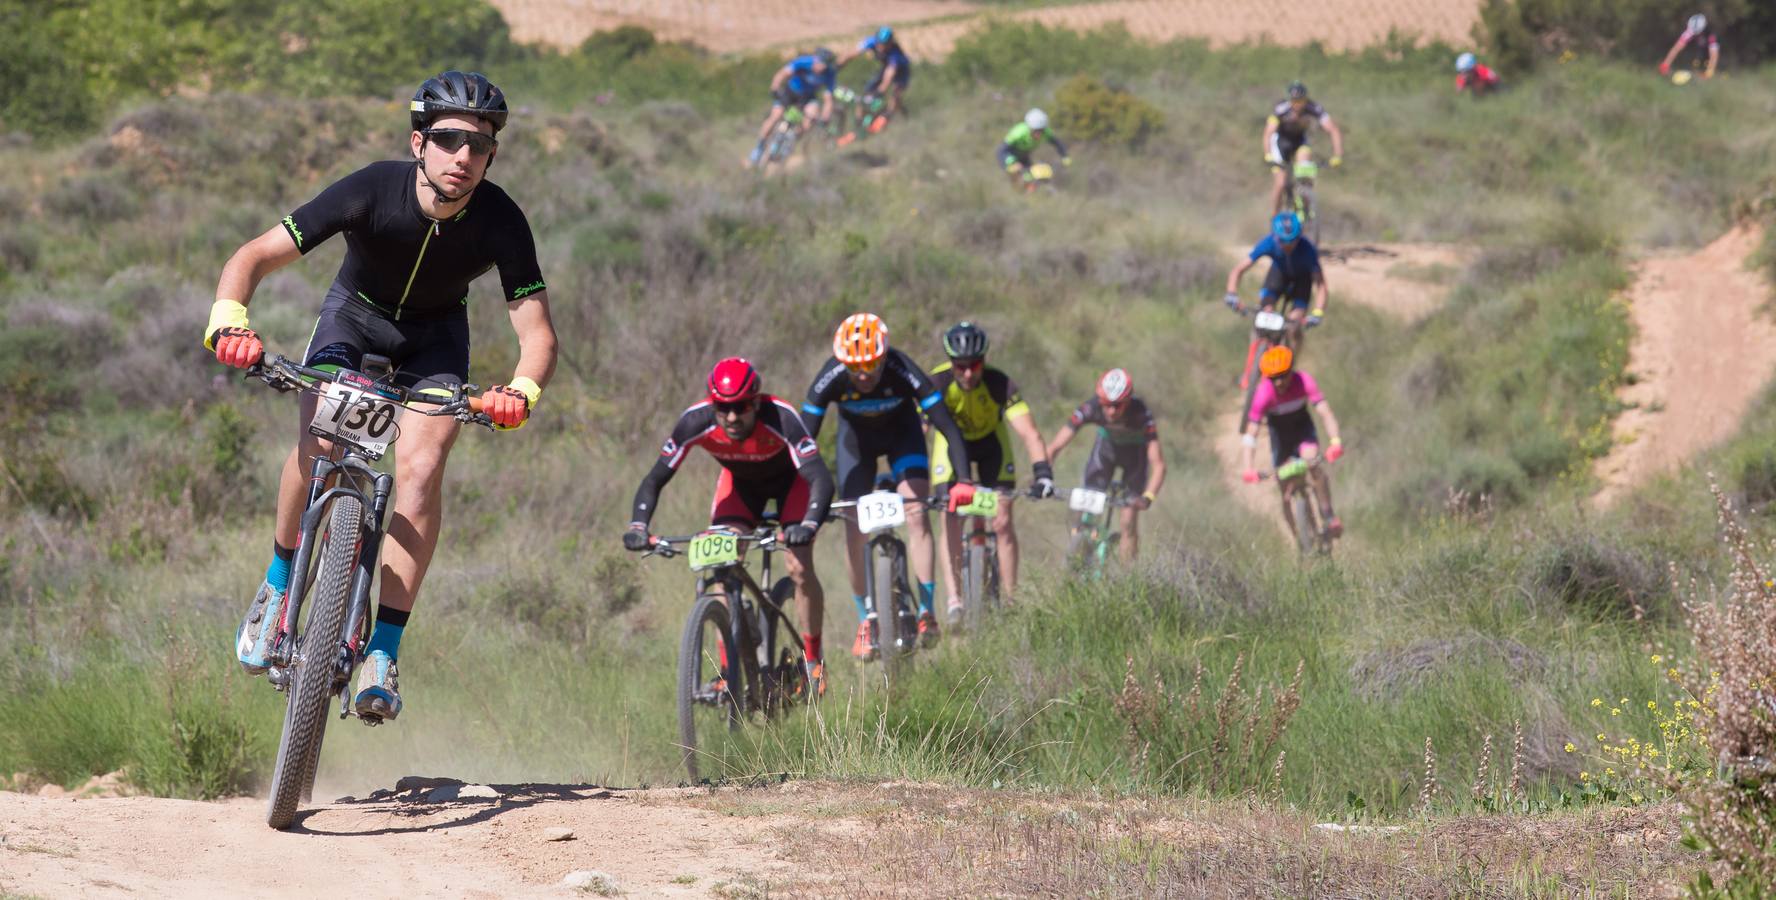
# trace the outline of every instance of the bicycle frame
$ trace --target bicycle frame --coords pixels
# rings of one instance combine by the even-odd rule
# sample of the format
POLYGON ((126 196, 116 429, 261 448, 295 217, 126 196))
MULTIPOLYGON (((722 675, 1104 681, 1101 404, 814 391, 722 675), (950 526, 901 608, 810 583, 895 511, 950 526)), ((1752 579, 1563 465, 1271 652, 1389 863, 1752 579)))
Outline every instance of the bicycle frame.
MULTIPOLYGON (((729 611, 729 633, 723 637, 734 652, 728 653, 720 674, 728 684, 745 684, 748 695, 757 690, 764 697, 763 686, 735 677, 735 669, 741 658, 740 653, 751 652, 759 660, 761 677, 773 665, 777 655, 777 632, 766 618, 773 614, 780 615, 795 637, 801 636, 799 624, 760 584, 745 565, 746 554, 742 553, 739 562, 698 573, 696 595, 700 598, 719 586, 729 611)), ((769 524, 760 526, 751 536, 741 536, 758 545, 762 554, 761 569, 763 584, 772 584, 772 555, 780 550, 773 541, 767 543, 760 535, 774 532, 775 522, 768 519, 769 524)), ((689 541, 690 537, 660 539, 659 545, 670 549, 654 551, 663 556, 678 555, 672 545, 689 541)), ((749 697, 740 702, 757 701, 749 697)))

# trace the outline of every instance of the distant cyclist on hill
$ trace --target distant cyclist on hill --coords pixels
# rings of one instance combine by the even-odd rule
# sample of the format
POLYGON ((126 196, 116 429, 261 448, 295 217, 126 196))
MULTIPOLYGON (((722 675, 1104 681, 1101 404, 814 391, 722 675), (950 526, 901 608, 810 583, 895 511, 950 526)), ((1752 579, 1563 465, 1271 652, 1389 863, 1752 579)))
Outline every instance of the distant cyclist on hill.
POLYGON ((910 82, 911 72, 910 60, 900 45, 892 28, 883 26, 852 50, 840 57, 837 64, 840 68, 862 54, 869 53, 880 65, 864 90, 865 95, 885 96, 889 116, 900 112, 902 94, 910 82))
POLYGON ((1695 14, 1688 19, 1685 29, 1678 37, 1660 64, 1659 70, 1662 75, 1669 75, 1673 64, 1686 46, 1693 45, 1707 57, 1702 77, 1711 79, 1715 73, 1720 53, 1718 36, 1703 14, 1695 14))
POLYGON ((826 121, 832 115, 833 93, 839 67, 834 52, 823 47, 810 54, 799 56, 787 63, 774 74, 770 87, 772 107, 760 129, 757 141, 748 158, 748 167, 757 165, 772 130, 790 108, 801 109, 807 116, 801 127, 805 133, 814 120, 826 121), (814 106, 816 101, 821 105, 817 113, 814 106))
MULTIPOLYGON (((1249 420, 1242 434, 1241 477, 1247 484, 1256 484, 1261 479, 1254 465, 1259 424, 1268 425, 1273 468, 1279 468, 1294 457, 1311 464, 1320 458, 1319 438, 1312 414, 1318 412, 1331 438, 1323 458, 1336 462, 1344 452, 1337 420, 1314 380, 1307 373, 1293 368, 1294 354, 1288 347, 1278 346, 1267 350, 1260 360, 1260 371, 1265 379, 1258 384, 1249 415, 1249 420)), ((1330 475, 1321 469, 1312 483, 1322 522, 1328 535, 1334 539, 1342 535, 1342 523, 1333 510, 1330 475)), ((1285 507, 1284 514, 1294 528, 1293 519, 1285 507)))
POLYGON ((1273 168, 1272 213, 1283 210, 1283 195, 1296 150, 1308 143, 1307 133, 1316 123, 1327 131, 1333 142, 1333 153, 1329 161, 1335 169, 1342 163, 1342 135, 1332 118, 1319 103, 1310 99, 1307 88, 1300 80, 1289 84, 1286 99, 1275 104, 1267 120, 1261 139, 1265 161, 1273 168))
MULTIPOLYGON (((1140 485, 1142 493, 1120 512, 1121 543, 1119 556, 1125 564, 1137 558, 1139 542, 1138 523, 1140 511, 1151 507, 1165 481, 1166 468, 1153 416, 1144 401, 1133 393, 1132 379, 1123 369, 1117 368, 1105 372, 1099 379, 1093 396, 1079 406, 1049 444, 1048 453, 1051 464, 1084 426, 1095 425, 1098 431, 1082 477, 1084 487, 1106 492, 1118 469, 1122 472, 1121 482, 1132 492, 1140 485)), ((1073 533, 1078 533, 1079 516, 1074 514, 1073 533)))
POLYGON ((787 570, 793 582, 810 680, 815 697, 824 691, 822 629, 825 597, 814 568, 813 543, 833 496, 835 483, 794 406, 762 391, 760 375, 747 360, 735 357, 718 361, 707 378, 705 399, 685 409, 662 447, 658 460, 636 490, 630 524, 622 539, 625 549, 642 552, 651 546, 648 530, 662 490, 694 447, 702 447, 721 464, 710 516, 711 526, 752 530, 774 502, 787 552, 787 570))
MULTIPOLYGON (((833 337, 833 356, 823 364, 809 388, 801 411, 808 433, 817 438, 829 405, 839 405, 836 471, 840 498, 853 501, 875 489, 878 460, 886 460, 890 477, 905 502, 908 552, 919 593, 918 636, 926 646, 939 639, 939 627, 934 610, 933 541, 924 503, 932 488, 921 413, 948 442, 950 466, 962 475, 947 493, 950 511, 971 502, 974 491, 965 442, 934 381, 905 353, 889 346, 887 326, 873 313, 857 313, 844 320, 833 337)), ((860 624, 853 652, 860 658, 873 658, 879 649, 877 623, 866 611, 863 566, 864 541, 855 519, 847 519, 847 564, 860 624)))
MULTIPOLYGON (((247 323, 247 305, 264 277, 306 255, 334 235, 345 235, 344 262, 327 292, 303 361, 309 367, 357 369, 368 352, 391 358, 398 384, 424 392, 444 392, 467 381, 470 359, 468 292, 470 281, 495 268, 520 352, 512 379, 485 392, 488 416, 501 427, 518 427, 527 420, 555 366, 557 344, 531 230, 520 208, 500 187, 485 179, 509 113, 503 93, 480 74, 447 71, 423 83, 410 102, 410 160, 376 162, 342 178, 235 252, 222 270, 204 342, 224 364, 245 369, 261 359, 264 345, 247 323)), ((360 717, 393 720, 402 708, 395 664, 403 632, 440 535, 444 465, 461 426, 452 418, 412 416, 402 421, 396 457, 393 517, 381 549, 380 596, 354 703, 360 717)), ((291 566, 309 486, 309 461, 330 448, 306 430, 317 409, 315 394, 302 395, 298 443, 286 458, 278 488, 273 558, 237 635, 237 659, 252 674, 266 673, 291 578, 291 566)))
POLYGON ((1237 313, 1244 309, 1238 290, 1243 275, 1261 259, 1269 258, 1270 267, 1259 295, 1261 309, 1267 310, 1275 307, 1280 298, 1289 301, 1284 312, 1291 322, 1302 322, 1304 313, 1307 328, 1319 325, 1325 315, 1329 292, 1318 251, 1312 241, 1303 236, 1301 219, 1291 211, 1273 216, 1271 233, 1256 244, 1246 259, 1237 264, 1228 274, 1224 302, 1237 313))
POLYGON ((1486 65, 1480 63, 1472 52, 1464 52, 1458 56, 1455 65, 1456 70, 1455 87, 1458 93, 1471 90, 1473 96, 1478 97, 1497 90, 1501 87, 1501 81, 1496 72, 1486 65))
MULTIPOLYGON (((970 322, 961 322, 944 333, 943 344, 948 360, 932 370, 932 376, 962 433, 979 485, 1008 492, 1016 489, 1015 458, 1010 435, 1015 431, 1030 455, 1034 488, 1039 496, 1053 496, 1054 480, 1044 440, 1013 378, 984 362, 990 344, 985 330, 970 322)), ((962 615, 961 591, 957 572, 962 550, 963 521, 954 513, 945 514, 945 551, 939 558, 947 592, 947 619, 954 625, 962 615)), ((1007 598, 1015 592, 1018 573, 1018 545, 1011 497, 1002 500, 993 522, 1001 580, 1007 598)), ((947 440, 941 432, 936 435, 932 451, 934 481, 941 486, 954 481, 957 473, 949 466, 947 440)))
POLYGON ((1025 115, 1022 121, 1009 130, 997 153, 998 160, 1010 179, 1014 187, 1022 187, 1035 150, 1044 141, 1052 144, 1061 158, 1063 165, 1071 165, 1071 159, 1064 146, 1051 130, 1048 115, 1040 108, 1032 108, 1025 115))

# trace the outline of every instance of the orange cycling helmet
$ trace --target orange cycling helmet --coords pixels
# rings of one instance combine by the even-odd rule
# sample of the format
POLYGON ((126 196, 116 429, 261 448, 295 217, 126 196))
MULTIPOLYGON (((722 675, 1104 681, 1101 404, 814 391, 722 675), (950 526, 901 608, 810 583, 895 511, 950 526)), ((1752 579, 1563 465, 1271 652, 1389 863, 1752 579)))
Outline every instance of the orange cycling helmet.
POLYGON ((833 341, 833 355, 846 366, 870 368, 886 355, 888 347, 888 328, 879 316, 872 313, 856 313, 846 318, 836 331, 833 341))
POLYGON ((1259 369, 1264 377, 1269 378, 1290 372, 1293 364, 1293 354, 1289 347, 1283 346, 1276 346, 1266 351, 1259 360, 1259 369))

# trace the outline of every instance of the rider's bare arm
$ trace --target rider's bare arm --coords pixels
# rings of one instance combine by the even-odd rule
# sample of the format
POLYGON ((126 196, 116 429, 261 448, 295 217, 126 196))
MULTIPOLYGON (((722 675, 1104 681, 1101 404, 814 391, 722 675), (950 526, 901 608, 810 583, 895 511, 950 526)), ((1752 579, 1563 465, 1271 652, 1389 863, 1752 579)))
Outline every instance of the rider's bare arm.
POLYGON ((1314 274, 1314 288, 1316 299, 1314 306, 1315 314, 1323 315, 1327 308, 1329 296, 1329 289, 1323 268, 1314 274))
POLYGON ((1276 133, 1280 121, 1274 115, 1268 118, 1265 128, 1261 136, 1261 152, 1267 160, 1272 157, 1272 138, 1276 133))
POLYGON ((1149 474, 1144 496, 1148 498, 1149 502, 1157 495, 1165 480, 1166 472, 1166 466, 1160 443, 1157 439, 1147 441, 1146 450, 1149 468, 1149 474))
POLYGON ((1050 455, 1032 415, 1027 412, 1020 415, 1008 416, 1006 420, 1011 430, 1017 434, 1024 443, 1027 451, 1030 455, 1032 464, 1048 462, 1050 455))
POLYGON ((1256 422, 1248 422, 1242 433, 1241 463, 1240 468, 1242 472, 1254 470, 1256 451, 1256 442, 1260 424, 1256 422))
POLYGON ((1712 78, 1715 73, 1720 51, 1717 43, 1710 45, 1708 56, 1708 60, 1704 74, 1704 78, 1712 78))
POLYGON ((1230 294, 1237 293, 1240 280, 1246 272, 1257 263, 1254 259, 1247 258, 1239 261, 1229 274, 1225 290, 1230 294))
POLYGON ((1335 415, 1327 402, 1323 400, 1314 406, 1315 411, 1321 418, 1325 425, 1330 441, 1334 443, 1341 443, 1341 431, 1335 415))
POLYGON ((514 378, 527 378, 535 382, 538 387, 546 386, 556 368, 558 344, 549 309, 547 291, 542 290, 508 304, 509 316, 520 345, 520 357, 514 372, 514 378))
POLYGON ((1078 430, 1070 423, 1063 426, 1056 434, 1052 442, 1048 445, 1046 454, 1051 464, 1058 458, 1058 454, 1068 445, 1078 430))
POLYGON ((771 91, 774 93, 781 90, 793 74, 793 65, 785 65, 777 71, 772 80, 771 85, 771 91))
POLYGON ((1320 124, 1328 133, 1332 140, 1333 146, 1333 158, 1342 157, 1342 145, 1343 141, 1341 131, 1333 120, 1331 116, 1327 115, 1322 118, 1320 124))
POLYGON ((248 305, 253 294, 264 277, 301 257, 301 251, 283 225, 279 224, 238 248, 223 267, 215 298, 235 300, 243 305, 248 305))

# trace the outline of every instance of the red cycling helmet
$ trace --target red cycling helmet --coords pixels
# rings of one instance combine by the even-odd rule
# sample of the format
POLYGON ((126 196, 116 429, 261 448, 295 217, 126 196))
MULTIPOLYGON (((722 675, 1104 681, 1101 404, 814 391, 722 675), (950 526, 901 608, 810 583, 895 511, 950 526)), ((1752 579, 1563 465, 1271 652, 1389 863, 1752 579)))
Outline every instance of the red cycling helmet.
POLYGON ((721 403, 740 402, 756 398, 760 392, 761 380, 756 370, 748 360, 738 357, 730 357, 719 361, 712 370, 707 381, 708 396, 711 401, 721 403))
POLYGON ((1119 406, 1132 396, 1132 380, 1124 369, 1114 368, 1101 375, 1096 387, 1096 395, 1102 405, 1109 406, 1119 406))

